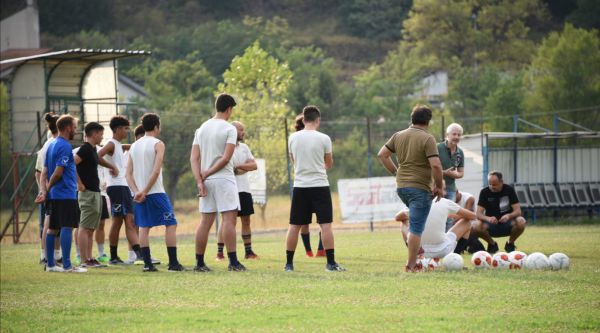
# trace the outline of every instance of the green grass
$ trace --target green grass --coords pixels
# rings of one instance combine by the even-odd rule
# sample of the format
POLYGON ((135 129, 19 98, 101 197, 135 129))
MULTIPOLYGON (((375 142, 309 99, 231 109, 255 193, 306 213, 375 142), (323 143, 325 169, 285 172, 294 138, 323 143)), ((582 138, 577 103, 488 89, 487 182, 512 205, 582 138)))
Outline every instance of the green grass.
MULTIPOLYGON (((535 332, 600 331, 600 226, 531 226, 518 243, 519 249, 528 253, 538 251, 548 254, 558 251, 566 252, 571 258, 571 271, 493 271, 435 272, 412 274, 403 273, 406 251, 398 230, 367 232, 341 232, 336 235, 336 252, 339 262, 349 269, 343 273, 324 273, 324 258, 305 258, 299 250, 296 261, 296 273, 283 273, 285 234, 259 235, 253 241, 255 250, 262 258, 257 261, 244 261, 250 271, 243 273, 226 272, 226 262, 213 262, 216 247, 212 238, 207 259, 214 272, 208 274, 182 273, 167 273, 165 265, 160 265, 161 273, 143 274, 140 266, 112 267, 92 271, 87 274, 45 274, 36 262, 39 252, 36 245, 1 245, 0 332, 187 332, 192 331, 225 332, 237 331, 244 332, 365 331, 478 332, 535 332)), ((180 260, 189 268, 194 262, 193 237, 186 236, 179 239, 180 260)), ((153 240, 153 256, 167 260, 161 237, 153 240)))

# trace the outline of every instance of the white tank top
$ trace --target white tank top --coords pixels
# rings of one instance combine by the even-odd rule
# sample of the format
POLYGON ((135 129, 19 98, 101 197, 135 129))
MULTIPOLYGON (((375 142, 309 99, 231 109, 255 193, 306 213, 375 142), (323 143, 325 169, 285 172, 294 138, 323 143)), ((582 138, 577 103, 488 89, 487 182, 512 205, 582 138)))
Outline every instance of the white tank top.
POLYGON ((120 173, 116 177, 111 174, 106 180, 108 186, 128 186, 125 175, 126 175, 126 167, 122 145, 120 142, 112 138, 107 142, 111 142, 114 144, 114 148, 112 156, 107 154, 104 157, 107 161, 115 165, 118 169, 120 173))
MULTIPOLYGON (((135 183, 140 191, 145 188, 152 173, 155 157, 156 156, 155 145, 161 141, 155 137, 149 136, 144 136, 132 144, 132 145, 129 151, 129 163, 133 163, 133 172, 135 183)), ((165 193, 162 181, 162 167, 157 180, 151 188, 148 194, 159 193, 165 193)))
MULTIPOLYGON (((461 199, 457 204, 462 208, 466 208, 467 200, 473 196, 472 194, 465 192, 460 192, 461 194, 461 199)), ((472 209, 470 209, 474 212, 476 212, 477 202, 475 202, 472 209)))

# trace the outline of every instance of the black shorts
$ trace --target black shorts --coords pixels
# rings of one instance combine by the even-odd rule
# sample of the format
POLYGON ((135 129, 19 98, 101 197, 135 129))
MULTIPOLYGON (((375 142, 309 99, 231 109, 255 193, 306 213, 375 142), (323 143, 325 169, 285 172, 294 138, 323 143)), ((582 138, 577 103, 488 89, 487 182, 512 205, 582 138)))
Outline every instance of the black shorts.
POLYGON ((249 216, 254 214, 253 201, 251 193, 243 192, 239 192, 240 210, 238 210, 238 216, 249 216))
POLYGON ((101 195, 102 201, 102 205, 101 220, 106 219, 107 219, 111 216, 109 214, 107 201, 105 196, 103 195, 101 195))
POLYGON ((315 213, 317 217, 317 224, 333 223, 332 203, 330 190, 328 186, 325 187, 316 187, 302 188, 294 187, 290 214, 290 224, 297 225, 306 225, 312 223, 312 214, 315 213))
POLYGON ((107 195, 109 196, 111 203, 111 214, 113 217, 118 216, 125 216, 128 214, 134 214, 133 205, 133 199, 131 193, 131 191, 128 186, 109 186, 107 189, 107 195))
POLYGON ((80 212, 78 202, 76 199, 62 199, 60 200, 48 200, 46 209, 50 217, 50 221, 49 228, 55 230, 60 230, 61 227, 77 228, 79 224, 80 216, 80 212))
POLYGON ((512 229, 513 223, 515 223, 515 221, 514 220, 510 220, 505 223, 502 223, 492 224, 488 222, 482 222, 487 225, 489 234, 492 237, 501 237, 510 236, 512 229))

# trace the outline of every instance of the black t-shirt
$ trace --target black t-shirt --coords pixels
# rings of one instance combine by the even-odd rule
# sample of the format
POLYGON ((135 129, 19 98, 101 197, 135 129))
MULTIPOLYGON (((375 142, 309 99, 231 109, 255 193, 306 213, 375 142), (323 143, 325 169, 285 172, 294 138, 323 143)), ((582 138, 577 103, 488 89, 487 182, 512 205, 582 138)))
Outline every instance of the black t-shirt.
POLYGON ((499 192, 493 192, 487 187, 481 190, 478 202, 478 206, 481 206, 485 208, 485 216, 493 216, 499 219, 504 215, 513 212, 512 205, 519 202, 515 190, 509 185, 503 184, 502 190, 499 192))
POLYGON ((98 175, 98 162, 99 160, 96 149, 89 143, 85 142, 79 149, 76 154, 83 160, 77 165, 77 173, 81 180, 84 185, 88 191, 100 192, 99 183, 100 183, 98 175))

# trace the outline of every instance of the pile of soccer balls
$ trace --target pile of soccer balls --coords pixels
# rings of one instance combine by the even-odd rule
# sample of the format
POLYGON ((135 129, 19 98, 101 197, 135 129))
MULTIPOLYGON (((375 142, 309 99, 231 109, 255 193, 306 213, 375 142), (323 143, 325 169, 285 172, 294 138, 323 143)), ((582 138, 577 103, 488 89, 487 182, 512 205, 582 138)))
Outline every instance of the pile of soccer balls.
MULTIPOLYGON (((554 253, 548 257, 540 252, 535 252, 528 255, 520 251, 514 251, 509 253, 503 252, 499 252, 491 256, 487 251, 480 251, 473 254, 471 262, 475 269, 519 269, 524 268, 530 270, 565 270, 569 269, 570 261, 568 256, 563 253, 554 253)), ((455 253, 451 253, 444 257, 440 264, 439 259, 424 259, 421 261, 424 267, 430 270, 434 270, 441 266, 447 271, 459 271, 463 269, 464 263, 462 256, 455 253)))

